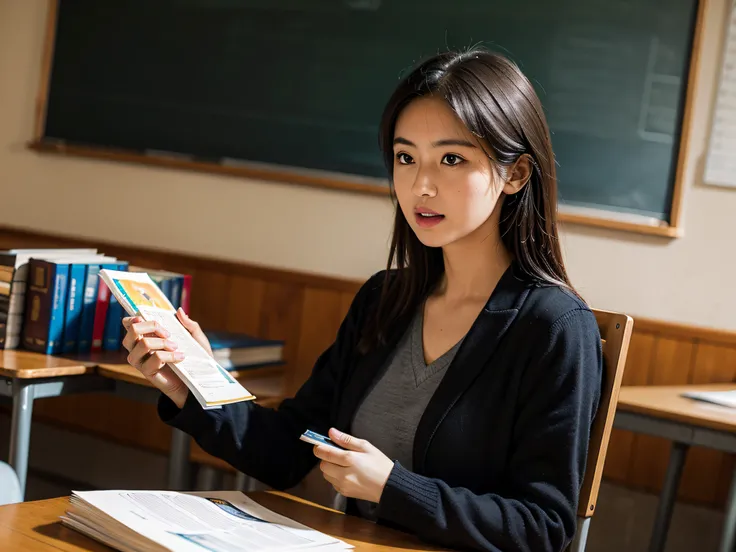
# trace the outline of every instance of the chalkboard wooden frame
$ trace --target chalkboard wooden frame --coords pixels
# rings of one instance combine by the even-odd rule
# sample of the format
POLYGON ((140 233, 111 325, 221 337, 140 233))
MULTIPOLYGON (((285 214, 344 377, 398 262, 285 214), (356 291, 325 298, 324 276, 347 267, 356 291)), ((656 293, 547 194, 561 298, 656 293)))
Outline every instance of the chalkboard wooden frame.
MULTIPOLYGON (((144 154, 137 152, 97 147, 69 145, 44 138, 44 132, 59 0, 48 0, 47 26, 41 66, 41 75, 36 102, 36 114, 34 138, 28 144, 29 148, 42 153, 52 153, 197 171, 354 192, 389 197, 390 191, 385 180, 329 172, 254 163, 227 165, 162 154, 144 154)), ((672 238, 683 237, 682 209, 685 167, 690 141, 690 129, 698 68, 704 34, 702 29, 709 0, 699 0, 693 33, 692 48, 689 65, 675 175, 673 186, 670 222, 602 209, 579 209, 562 204, 558 207, 560 223, 587 226, 672 238)))

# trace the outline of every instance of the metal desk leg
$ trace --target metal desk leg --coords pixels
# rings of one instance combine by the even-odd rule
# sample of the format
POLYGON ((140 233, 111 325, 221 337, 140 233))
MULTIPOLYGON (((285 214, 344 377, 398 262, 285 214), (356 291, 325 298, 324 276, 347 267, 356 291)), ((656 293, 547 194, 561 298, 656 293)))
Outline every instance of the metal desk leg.
POLYGON ((650 552, 662 552, 664 548, 674 505, 676 500, 678 488, 685 460, 689 445, 677 442, 673 442, 669 462, 652 532, 649 549, 650 552))
POLYGON ((719 552, 733 552, 736 541, 735 537, 736 527, 736 469, 734 469, 729 493, 726 508, 722 537, 719 552))
POLYGON ((188 475, 190 447, 190 436, 178 429, 172 428, 171 442, 168 466, 168 486, 169 490, 187 490, 188 484, 188 475))
POLYGON ((9 463, 16 472, 20 483, 21 497, 24 500, 29 458, 29 451, 34 393, 33 385, 20 379, 14 379, 12 383, 12 397, 13 403, 9 452, 9 463))

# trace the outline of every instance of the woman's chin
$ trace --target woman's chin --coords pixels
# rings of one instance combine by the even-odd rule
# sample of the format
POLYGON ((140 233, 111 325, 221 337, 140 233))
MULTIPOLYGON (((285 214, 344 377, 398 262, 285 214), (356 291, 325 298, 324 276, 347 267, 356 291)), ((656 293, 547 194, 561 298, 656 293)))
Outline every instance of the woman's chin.
POLYGON ((435 232, 431 232, 421 229, 414 229, 415 234, 420 242, 426 247, 435 248, 440 248, 448 244, 449 242, 446 235, 435 232))

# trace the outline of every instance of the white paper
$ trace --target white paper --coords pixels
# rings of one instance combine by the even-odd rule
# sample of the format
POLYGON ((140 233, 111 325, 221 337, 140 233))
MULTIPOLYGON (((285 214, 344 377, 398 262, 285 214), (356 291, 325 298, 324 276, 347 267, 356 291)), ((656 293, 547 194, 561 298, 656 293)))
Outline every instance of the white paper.
POLYGON ((683 396, 715 404, 732 408, 736 408, 736 390, 732 390, 728 391, 709 391, 711 392, 701 391, 697 392, 695 391, 683 393, 683 396))
POLYGON ((63 523, 97 538, 104 535, 108 543, 119 548, 137 549, 137 546, 125 546, 126 541, 135 538, 125 538, 122 526, 134 531, 140 549, 157 549, 150 546, 151 541, 173 552, 239 552, 243 551, 268 552, 278 550, 315 550, 326 551, 325 547, 345 549, 353 547, 344 542, 314 530, 269 510, 237 491, 212 492, 192 494, 164 491, 95 491, 73 493, 73 504, 66 516, 62 517, 63 523), (116 523, 95 524, 95 514, 84 503, 88 504, 121 524, 116 530, 116 523))

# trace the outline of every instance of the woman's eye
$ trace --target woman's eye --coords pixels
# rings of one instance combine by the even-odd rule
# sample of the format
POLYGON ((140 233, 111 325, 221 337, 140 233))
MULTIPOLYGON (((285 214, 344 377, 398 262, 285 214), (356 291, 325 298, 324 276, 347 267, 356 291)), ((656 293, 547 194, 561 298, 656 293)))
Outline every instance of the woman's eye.
POLYGON ((401 164, 407 165, 412 163, 414 161, 413 160, 410 155, 409 155, 405 153, 397 153, 396 158, 399 162, 401 164))
POLYGON ((453 154, 447 154, 442 158, 442 163, 450 166, 454 166, 460 164, 465 160, 463 158, 457 155, 453 154))

